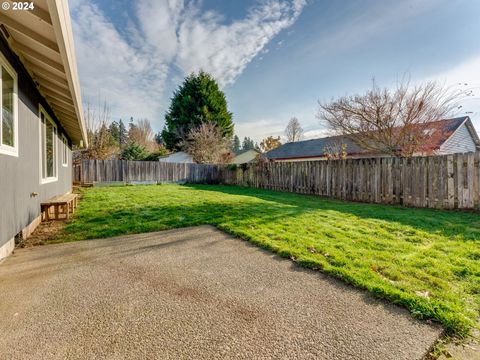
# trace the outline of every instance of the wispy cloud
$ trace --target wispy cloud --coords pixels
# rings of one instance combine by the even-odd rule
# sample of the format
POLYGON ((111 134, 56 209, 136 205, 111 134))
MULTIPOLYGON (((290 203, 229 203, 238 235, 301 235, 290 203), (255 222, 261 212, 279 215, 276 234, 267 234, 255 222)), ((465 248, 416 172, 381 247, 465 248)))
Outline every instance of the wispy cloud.
POLYGON ((452 88, 468 92, 471 92, 472 95, 466 98, 461 101, 462 108, 459 115, 469 115, 478 130, 480 130, 480 54, 458 64, 452 68, 430 76, 425 80, 433 80, 452 88))
POLYGON ((291 117, 296 116, 299 120, 301 125, 304 130, 305 139, 317 138, 324 136, 327 132, 315 116, 316 110, 316 105, 310 106, 304 104, 301 109, 294 109, 293 106, 289 109, 279 114, 271 113, 263 116, 246 118, 241 122, 235 123, 235 132, 242 140, 246 135, 259 143, 261 140, 269 136, 280 136, 282 141, 286 141, 285 134, 285 129, 291 117))
POLYGON ((175 63, 186 73, 197 70, 201 68, 211 73, 217 78, 221 85, 225 85, 233 83, 255 56, 260 53, 271 40, 281 31, 294 23, 304 5, 301 1, 290 2, 286 1, 268 1, 259 4, 250 9, 246 18, 226 24, 224 19, 220 14, 211 11, 201 14, 198 8, 194 7, 187 8, 178 29, 178 51, 175 63))
POLYGON ((72 15, 82 89, 85 98, 94 99, 99 94, 109 102, 114 116, 146 116, 155 121, 159 121, 166 104, 162 102, 166 82, 169 78, 177 78, 178 71, 183 75, 202 69, 211 73, 219 82, 221 86, 232 84, 254 58, 265 49, 266 45, 279 33, 294 23, 306 4, 306 0, 261 0, 249 9, 245 18, 230 21, 216 11, 203 11, 200 2, 179 0, 139 0, 134 7, 134 11, 129 22, 122 27, 127 30, 120 33, 115 26, 114 19, 109 19, 92 0, 82 2, 76 1, 71 2, 72 15))
POLYGON ((480 53, 478 56, 470 58, 443 72, 434 75, 429 77, 430 80, 434 80, 438 81, 443 82, 448 86, 461 85, 463 86, 480 88, 480 53))
POLYGON ((166 63, 170 63, 176 57, 178 50, 178 28, 179 24, 182 20, 182 16, 185 10, 185 4, 183 0, 138 0, 136 7, 136 17, 140 25, 138 30, 142 33, 144 41, 154 49, 157 57, 166 63))
POLYGON ((86 100, 96 102, 99 95, 107 100, 115 114, 138 116, 154 116, 157 102, 163 88, 163 84, 167 75, 167 67, 156 60, 154 56, 135 44, 130 43, 120 35, 113 25, 102 13, 96 5, 86 2, 73 7, 73 22, 77 55, 83 95, 86 100))

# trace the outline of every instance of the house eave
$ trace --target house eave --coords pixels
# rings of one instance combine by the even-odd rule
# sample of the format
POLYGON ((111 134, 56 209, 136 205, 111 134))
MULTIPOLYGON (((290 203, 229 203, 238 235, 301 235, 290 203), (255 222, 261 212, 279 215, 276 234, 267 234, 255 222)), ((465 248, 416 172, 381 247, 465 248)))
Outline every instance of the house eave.
MULTIPOLYGON (((11 49, 16 53, 34 81, 39 91, 48 103, 73 143, 80 145, 88 146, 86 128, 83 113, 80 88, 68 4, 66 0, 36 0, 33 10, 17 11, 4 11, 0 13, 0 24, 7 30, 7 40, 11 49)), ((12 5, 12 0, 6 1, 12 5)))

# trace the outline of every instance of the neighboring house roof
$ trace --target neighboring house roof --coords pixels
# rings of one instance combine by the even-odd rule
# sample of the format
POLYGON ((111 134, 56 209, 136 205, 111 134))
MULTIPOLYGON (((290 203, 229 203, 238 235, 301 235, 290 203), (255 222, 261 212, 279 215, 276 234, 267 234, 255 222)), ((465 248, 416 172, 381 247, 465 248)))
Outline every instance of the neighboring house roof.
POLYGON ((282 159, 305 158, 309 158, 322 157, 326 156, 326 148, 329 146, 334 146, 337 144, 346 144, 348 154, 354 154, 367 153, 367 151, 356 144, 349 138, 344 136, 334 136, 322 138, 287 143, 266 153, 267 158, 272 159, 282 159))
POLYGON ((477 146, 480 146, 480 141, 471 121, 468 116, 463 116, 465 117, 460 117, 429 122, 426 130, 432 132, 432 138, 434 142, 431 146, 433 150, 440 148, 462 125, 466 125, 474 142, 475 142, 477 146), (434 136, 433 131, 435 131, 439 136, 434 136))
POLYGON ((84 144, 88 146, 80 90, 72 32, 71 22, 67 0, 34 0, 34 10, 22 11, 0 11, 0 23, 10 45, 34 80, 40 92, 44 96, 65 130, 74 143, 79 144, 82 139, 84 144))
POLYGON ((193 161, 193 156, 185 152, 180 151, 180 152, 173 153, 166 156, 160 157, 159 160, 160 162, 175 163, 195 163, 194 159, 193 161))
POLYGON ((261 152, 255 149, 249 149, 247 150, 243 150, 235 152, 235 156, 233 158, 230 162, 230 163, 235 164, 241 164, 248 163, 256 159, 256 158, 260 153, 261 152))
POLYGON ((248 152, 252 152, 252 151, 258 154, 261 152, 255 149, 245 149, 247 150, 242 150, 234 151, 235 156, 237 156, 248 152))
MULTIPOLYGON (((266 153, 267 158, 281 160, 290 159, 326 157, 326 149, 330 146, 334 146, 340 144, 346 144, 348 155, 364 155, 373 153, 365 149, 356 144, 353 140, 345 136, 333 136, 323 138, 287 143, 277 148, 266 153)), ((432 144, 432 150, 439 149, 463 124, 468 128, 473 140, 478 148, 480 148, 480 141, 476 132, 468 116, 435 121, 429 123, 425 130, 432 132, 432 139, 436 142, 432 144), (438 136, 433 136, 434 132, 438 136)))

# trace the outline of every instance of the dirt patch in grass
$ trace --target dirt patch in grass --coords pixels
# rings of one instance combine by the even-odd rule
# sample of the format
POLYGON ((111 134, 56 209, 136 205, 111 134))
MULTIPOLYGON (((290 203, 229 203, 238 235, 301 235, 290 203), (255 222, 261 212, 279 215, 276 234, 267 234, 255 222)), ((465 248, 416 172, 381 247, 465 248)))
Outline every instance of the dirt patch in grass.
POLYGON ((57 241, 63 232, 66 225, 66 221, 49 221, 45 222, 42 222, 35 230, 30 237, 26 239, 21 241, 17 246, 22 248, 36 246, 54 242, 57 241))
MULTIPOLYGON (((17 243, 16 247, 24 248, 29 247, 43 245, 51 243, 55 243, 62 242, 62 238, 65 234, 65 227, 73 220, 71 219, 69 220, 56 220, 41 222, 35 230, 28 238, 17 243)), ((79 196, 78 200, 80 201, 83 197, 86 188, 80 187, 74 187, 73 192, 79 196)))

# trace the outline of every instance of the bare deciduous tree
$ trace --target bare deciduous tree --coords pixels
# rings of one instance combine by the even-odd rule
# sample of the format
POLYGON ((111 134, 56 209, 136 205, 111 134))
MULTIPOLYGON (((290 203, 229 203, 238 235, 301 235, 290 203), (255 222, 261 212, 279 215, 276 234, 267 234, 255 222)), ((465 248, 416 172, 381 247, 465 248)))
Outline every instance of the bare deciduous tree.
POLYGON ((287 142, 294 142, 302 140, 303 138, 304 131, 300 124, 299 120, 295 117, 292 117, 289 122, 285 130, 285 135, 287 138, 287 142))
POLYGON ((97 106, 93 105, 88 101, 84 110, 84 116, 86 127, 88 140, 90 141, 93 140, 94 134, 98 132, 103 125, 107 126, 110 121, 110 108, 106 101, 101 102, 100 98, 97 106))
POLYGON ((117 122, 111 122, 110 117, 110 109, 108 103, 99 97, 98 103, 92 106, 88 101, 85 107, 84 116, 86 124, 89 143, 88 149, 77 149, 74 153, 74 160, 81 159, 113 159, 123 157, 122 153, 127 147, 131 147, 129 150, 140 148, 148 160, 156 160, 161 155, 166 153, 165 148, 157 143, 154 139, 151 125, 148 119, 141 119, 133 123, 133 117, 129 125, 128 136, 125 132, 125 127, 120 119, 121 129, 117 122))
POLYGON ((88 102, 84 111, 84 116, 87 129, 87 134, 89 145, 88 149, 81 150, 74 155, 78 158, 111 159, 117 155, 119 151, 118 147, 111 135, 109 130, 110 120, 110 109, 106 101, 99 101, 97 106, 93 106, 88 102))
POLYGON ((138 128, 143 141, 150 142, 153 140, 153 131, 149 120, 145 118, 146 119, 139 119, 137 122, 137 126, 138 128))
POLYGON ((396 156, 411 156, 417 153, 430 153, 441 135, 441 130, 431 131, 428 123, 435 120, 439 120, 450 114, 457 106, 461 93, 454 93, 434 82, 428 82, 415 86, 410 86, 408 81, 400 82, 394 90, 378 87, 374 80, 372 89, 362 95, 345 96, 333 101, 325 103, 319 102, 319 112, 317 116, 324 125, 337 135, 344 135, 349 137, 360 146, 365 149, 378 153, 396 156))
POLYGON ((145 118, 146 119, 140 119, 135 122, 137 123, 131 123, 128 135, 130 143, 135 143, 142 147, 148 151, 155 151, 158 147, 157 143, 154 141, 153 132, 151 125, 149 120, 145 118))
POLYGON ((186 152, 192 155, 195 161, 198 163, 217 164, 229 162, 231 144, 229 140, 223 137, 221 131, 212 123, 203 123, 197 127, 191 130, 188 134, 187 139, 181 144, 181 148, 186 152))

